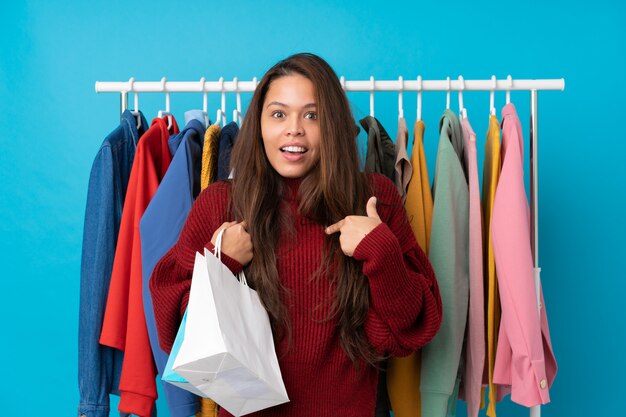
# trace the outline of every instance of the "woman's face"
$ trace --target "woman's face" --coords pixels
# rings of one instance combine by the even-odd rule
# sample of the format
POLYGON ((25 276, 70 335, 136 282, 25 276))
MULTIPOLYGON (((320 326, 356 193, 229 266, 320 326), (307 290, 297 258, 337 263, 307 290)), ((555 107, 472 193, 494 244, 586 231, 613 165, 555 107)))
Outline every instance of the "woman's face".
POLYGON ((283 178, 302 178, 320 161, 320 131, 314 85, 307 77, 297 74, 280 77, 272 81, 266 94, 261 116, 261 128, 265 152, 271 165, 283 178))

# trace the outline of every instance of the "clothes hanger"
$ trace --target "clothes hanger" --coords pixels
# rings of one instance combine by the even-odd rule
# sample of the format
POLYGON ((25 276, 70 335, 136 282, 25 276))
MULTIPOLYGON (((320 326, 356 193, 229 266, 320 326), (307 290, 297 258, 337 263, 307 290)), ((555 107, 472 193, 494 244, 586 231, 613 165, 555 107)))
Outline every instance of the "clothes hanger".
POLYGON ((450 108, 450 96, 451 84, 450 77, 448 77, 446 78, 447 84, 446 103, 446 110, 449 110, 450 108))
POLYGON ((496 115, 496 111, 494 103, 495 97, 495 90, 497 86, 496 76, 494 75, 493 74, 491 78, 492 82, 492 89, 490 92, 490 116, 494 116, 496 115))
POLYGON ((422 105, 422 77, 418 75, 417 80, 418 85, 417 102, 417 121, 421 121, 422 105))
POLYGON ((226 103, 225 105, 226 98, 225 100, 224 78, 220 76, 219 80, 221 92, 221 106, 217 111, 216 120, 214 124, 219 125, 221 119, 222 124, 222 127, 226 125, 226 116, 225 111, 226 103))
POLYGON ((233 81, 234 87, 236 94, 236 109, 233 110, 233 121, 237 123, 238 123, 240 127, 242 123, 241 100, 241 95, 238 86, 238 78, 234 77, 233 81))
POLYGON ((402 119, 404 117, 403 108, 403 90, 404 86, 403 81, 403 77, 399 75, 399 84, 400 86, 398 98, 398 119, 402 119))
POLYGON ((458 92, 459 106, 459 114, 462 120, 463 119, 467 119, 467 112, 464 106, 463 99, 463 91, 465 88, 464 78, 461 74, 458 78, 461 84, 461 86, 458 92))
POLYGON ((375 81, 373 76, 371 76, 370 79, 370 116, 373 117, 374 117, 374 95, 375 81))
POLYGON ((208 100, 207 96, 208 94, 205 88, 205 84, 206 80, 203 76, 200 81, 201 86, 203 94, 203 104, 202 111, 204 118, 205 127, 208 127, 209 125, 208 110, 207 112, 208 106, 208 100))
POLYGON ((513 81, 511 75, 508 75, 507 78, 507 82, 508 88, 506 91, 506 104, 509 104, 510 102, 510 90, 513 86, 513 81))
POLYGON ((166 101, 165 111, 159 109, 158 116, 160 119, 166 115, 168 116, 168 124, 167 128, 169 131, 172 127, 173 123, 172 114, 170 111, 170 96, 169 92, 166 91, 166 77, 161 78, 161 85, 162 89, 165 93, 166 101))
MULTIPOLYGON (((142 125, 141 120, 141 115, 139 111, 138 96, 137 92, 134 92, 134 108, 131 112, 132 115, 136 117, 136 121, 137 129, 141 129, 142 125)), ((129 91, 134 91, 134 84, 135 80, 133 76, 129 80, 129 87, 130 85, 129 91)))

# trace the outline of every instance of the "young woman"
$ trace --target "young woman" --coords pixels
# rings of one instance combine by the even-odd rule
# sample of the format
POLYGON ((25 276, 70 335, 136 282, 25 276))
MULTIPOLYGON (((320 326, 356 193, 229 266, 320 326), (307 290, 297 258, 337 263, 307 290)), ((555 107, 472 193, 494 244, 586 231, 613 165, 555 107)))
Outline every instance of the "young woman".
MULTIPOLYGON (((150 283, 161 347, 169 353, 187 304, 196 250, 212 249, 218 232, 225 228, 222 245, 222 261, 235 274, 244 269, 249 284, 256 289, 269 315, 273 330, 277 354, 290 402, 253 414, 260 416, 364 417, 374 415, 377 383, 377 362, 384 357, 407 355, 430 341, 439 329, 442 316, 441 300, 432 267, 416 242, 396 188, 385 176, 360 173, 356 140, 357 130, 347 98, 334 71, 323 59, 311 54, 296 54, 278 63, 265 74, 253 96, 231 157, 234 180, 214 183, 197 198, 177 243, 160 261, 153 272, 150 283)), ((219 416, 229 416, 224 409, 219 416)))

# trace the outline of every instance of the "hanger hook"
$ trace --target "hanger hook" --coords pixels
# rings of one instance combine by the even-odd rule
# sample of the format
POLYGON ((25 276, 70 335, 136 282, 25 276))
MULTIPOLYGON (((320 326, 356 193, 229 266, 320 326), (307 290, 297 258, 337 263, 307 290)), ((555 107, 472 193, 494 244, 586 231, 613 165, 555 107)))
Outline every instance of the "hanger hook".
POLYGON ((458 79, 459 79, 461 86, 460 84, 459 95, 459 111, 462 118, 467 118, 467 112, 464 106, 463 97, 463 92, 465 89, 465 83, 464 79, 462 75, 459 75, 458 79))
POLYGON ((225 97, 224 78, 220 77, 218 82, 219 82, 221 94, 221 105, 219 109, 218 107, 216 119, 216 124, 222 123, 222 126, 225 126, 226 122, 225 109, 225 97))
POLYGON ((224 79, 223 77, 220 77, 221 100, 222 120, 222 126, 226 126, 226 97, 224 79))
POLYGON ((449 75, 446 79, 447 83, 446 103, 446 109, 449 110, 450 108, 450 100, 451 82, 449 75))
POLYGON ((159 111, 158 117, 160 118, 164 115, 168 115, 168 124, 167 129, 170 130, 173 124, 172 116, 170 112, 170 95, 168 91, 166 89, 166 84, 167 80, 166 77, 162 77, 161 82, 160 80, 161 86, 161 91, 166 93, 165 94, 166 102, 166 107, 165 111, 159 111))
POLYGON ((417 87, 418 91, 417 96, 417 121, 421 121, 422 101, 422 77, 418 75, 417 80, 417 87))
POLYGON ((462 75, 459 75, 458 79, 460 83, 459 92, 458 90, 459 108, 459 112, 462 113, 464 108, 463 101, 463 91, 465 88, 464 79, 462 75))
POLYGON ((203 104, 202 111, 204 119, 205 125, 206 126, 210 125, 209 124, 208 113, 208 102, 207 93, 205 88, 206 78, 202 76, 199 82, 200 84, 200 88, 203 94, 203 104))
POLYGON ((375 81, 373 76, 370 76, 370 116, 374 118, 374 97, 375 81))
POLYGON ((133 92, 134 96, 134 111, 138 111, 138 94, 134 90, 135 77, 131 77, 128 82, 129 86, 128 90, 129 92, 133 92))
POLYGON ((239 89, 238 81, 238 77, 234 77, 233 82, 234 87, 236 94, 236 108, 233 112, 233 121, 238 122, 239 125, 243 124, 242 123, 241 102, 241 97, 239 89))
POLYGON ((513 81, 511 75, 508 75, 507 78, 507 87, 508 87, 506 91, 506 104, 509 104, 510 102, 510 90, 512 89, 513 85, 513 81))
POLYGON ((399 85, 398 106, 399 110, 398 112, 399 118, 403 118, 404 117, 403 112, 403 91, 404 87, 403 78, 402 76, 399 76, 399 85))
POLYGON ((128 82, 129 86, 128 90, 134 93, 134 107, 130 114, 134 115, 136 118, 136 125, 139 130, 142 126, 141 117, 139 111, 139 105, 138 94, 134 89, 135 78, 131 77, 128 82))
POLYGON ((496 76, 492 75, 491 79, 492 83, 492 88, 490 92, 490 115, 494 115, 496 114, 495 105, 495 91, 497 87, 497 83, 496 76))

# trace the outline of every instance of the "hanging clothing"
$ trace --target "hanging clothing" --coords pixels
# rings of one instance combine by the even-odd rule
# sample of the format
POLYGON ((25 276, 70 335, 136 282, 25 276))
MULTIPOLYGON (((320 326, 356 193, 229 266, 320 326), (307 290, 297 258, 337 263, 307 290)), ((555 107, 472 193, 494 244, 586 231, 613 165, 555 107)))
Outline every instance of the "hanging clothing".
POLYGON ((368 134, 367 151, 364 171, 370 173, 379 173, 388 177, 391 181, 395 183, 395 146, 386 131, 377 119, 371 116, 367 116, 360 120, 360 124, 368 134))
MULTIPOLYGON (((205 131, 204 124, 193 118, 175 138, 179 145, 170 165, 141 219, 139 226, 141 246, 142 268, 142 291, 144 312, 152 351, 160 376, 167 362, 168 356, 159 346, 152 301, 149 290, 149 280, 154 266, 176 241, 192 204, 200 189, 200 174, 202 150, 202 143, 205 131)), ((171 417, 187 417, 196 413, 198 409, 198 398, 189 392, 168 383, 162 383, 171 417)))
MULTIPOLYGON (((395 146, 384 128, 377 119, 371 116, 367 116, 360 120, 360 124, 368 134, 367 151, 364 171, 371 173, 379 173, 388 177, 394 184, 396 180, 395 166, 396 156, 396 150, 395 146)), ((377 387, 375 414, 376 417, 389 417, 390 405, 386 381, 386 369, 387 365, 386 361, 379 364, 380 370, 380 375, 377 387)))
POLYGON ((176 134, 180 132, 172 115, 153 119, 151 126, 139 142, 132 168, 121 221, 119 238, 116 250, 111 281, 100 340, 101 344, 125 351, 120 383, 121 396, 119 406, 120 410, 143 417, 150 417, 157 395, 155 380, 156 369, 152 355, 143 307, 142 286, 141 246, 138 232, 140 219, 157 188, 171 161, 171 157, 168 145, 169 134, 176 134), (171 132, 167 130, 168 120, 171 117, 172 122, 171 132))
POLYGON ((221 130, 219 137, 219 143, 217 175, 217 180, 224 180, 229 178, 230 172, 230 158, 231 152, 236 140, 239 130, 238 125, 234 122, 230 122, 221 130))
POLYGON ((477 417, 481 403, 482 379, 483 375, 485 358, 485 309, 484 305, 483 268, 482 218, 476 145, 476 136, 467 117, 463 117, 462 122, 464 145, 464 158, 467 169, 469 190, 469 305, 465 345, 465 356, 460 395, 467 403, 467 417, 477 417))
POLYGON ((219 124, 211 124, 205 132, 202 158, 201 179, 201 188, 204 189, 215 180, 217 174, 218 156, 219 137, 221 130, 219 124))
POLYGON ((99 340, 111 275, 120 222, 132 164, 139 139, 147 129, 148 123, 140 112, 141 128, 137 130, 137 120, 128 109, 121 116, 120 125, 105 138, 93 162, 88 185, 81 263, 78 343, 78 365, 79 399, 78 414, 88 417, 109 417, 109 394, 119 395, 119 382, 123 358, 123 351, 100 345, 99 340))
MULTIPOLYGON (((423 144, 424 128, 424 121, 417 121, 414 126, 414 139, 410 162, 413 174, 407 187, 407 192, 405 200, 405 207, 410 225, 418 243, 424 252, 428 255, 428 245, 431 225, 433 204, 423 144)), ((420 380, 421 364, 421 349, 406 357, 393 357, 388 360, 387 375, 387 385, 391 407, 394 417, 421 417, 421 409, 420 380)))
POLYGON ((435 417, 445 417, 448 411, 448 403, 452 404, 456 402, 455 392, 458 387, 458 374, 468 309, 469 252, 468 248, 469 236, 469 192, 463 157, 463 139, 461 126, 457 117, 452 111, 446 109, 440 121, 440 135, 433 187, 434 202, 429 257, 436 274, 441 293, 443 305, 443 320, 441 329, 432 342, 422 348, 421 386, 422 404, 422 416, 435 417))
POLYGON ((552 351, 544 298, 539 286, 539 315, 537 303, 531 247, 529 208, 524 185, 523 155, 524 147, 521 125, 514 105, 510 102, 502 109, 502 168, 496 192, 492 216, 492 231, 493 247, 497 271, 502 311, 494 373, 494 383, 504 385, 498 388, 504 393, 510 391, 512 401, 528 407, 550 402, 549 391, 557 370, 556 360, 552 351))
MULTIPOLYGON (((238 132, 238 126, 231 122, 224 127, 221 131, 219 125, 211 126, 206 133, 203 147, 202 166, 202 177, 204 181, 202 184, 202 191, 215 181, 215 161, 217 161, 217 171, 219 177, 220 167, 220 163, 225 164, 226 168, 222 165, 222 171, 228 171, 232 141, 238 132), (228 159, 226 162, 226 155, 222 161, 222 150, 228 153, 228 159), (232 125, 237 129, 234 133, 232 125), (222 149, 222 139, 225 142, 222 149)), ((219 409, 218 405, 212 400, 208 398, 201 398, 199 411, 195 417, 217 417, 219 409)))
MULTIPOLYGON (((317 280, 306 279, 318 270, 325 237, 324 226, 314 222, 298 213, 298 190, 301 180, 286 180, 288 189, 279 204, 293 215, 293 233, 284 229, 277 248, 277 267, 281 280, 294 302, 287 304, 293 329, 291 341, 284 339, 275 343, 282 375, 291 402, 274 407, 249 416, 289 416, 300 417, 373 416, 377 375, 376 368, 359 361, 360 368, 358 372, 339 344, 336 319, 322 320, 327 317, 326 301, 333 288, 332 281, 326 275, 317 280)), ((425 255, 414 240, 394 184, 381 175, 369 174, 373 191, 378 200, 377 211, 383 222, 369 233, 356 248, 353 257, 363 263, 363 272, 369 283, 371 304, 364 326, 364 333, 378 353, 387 352, 394 355, 405 354, 429 341, 437 331, 441 315, 437 284, 425 255)), ((211 249, 210 239, 215 229, 230 219, 227 208, 230 196, 230 184, 218 181, 198 197, 177 243, 156 266, 151 283, 151 291, 155 302, 157 323, 164 349, 171 346, 187 300, 195 252, 206 246, 211 249)), ((243 267, 222 255, 224 263, 235 273, 243 267)), ((229 416, 223 408, 219 416, 229 416)))
POLYGON ((420 120, 415 123, 414 128, 414 142, 410 161, 412 166, 413 174, 407 190, 407 197, 405 205, 409 218, 410 224, 419 245, 426 254, 429 254, 433 205, 433 201, 423 142, 425 127, 424 122, 420 120))
POLYGON ((491 218, 497 183, 499 178, 501 165, 500 154, 500 127, 496 116, 492 115, 489 120, 489 125, 485 145, 485 153, 482 190, 483 202, 483 211, 484 261, 485 284, 487 299, 486 329, 487 339, 486 371, 483 383, 488 384, 489 391, 488 397, 487 416, 496 417, 497 388, 493 381, 493 373, 495 361, 498 331, 500 322, 500 302, 497 283, 497 275, 493 253, 491 230, 491 218))
POLYGON ((200 410, 196 413, 195 417, 217 417, 219 409, 217 403, 216 403, 210 399, 200 397, 200 410))
POLYGON ((408 131, 406 124, 406 120, 403 118, 399 118, 398 127, 398 132, 395 145, 396 153, 395 162, 396 180, 395 182, 403 203, 405 204, 407 188, 412 176, 412 166, 407 153, 408 131))

